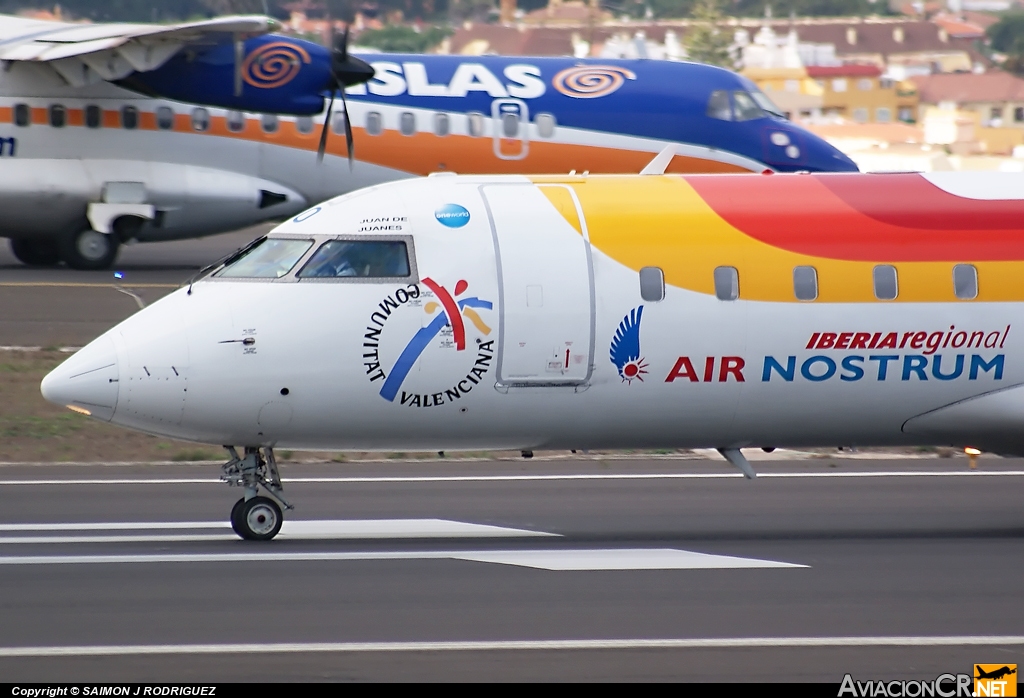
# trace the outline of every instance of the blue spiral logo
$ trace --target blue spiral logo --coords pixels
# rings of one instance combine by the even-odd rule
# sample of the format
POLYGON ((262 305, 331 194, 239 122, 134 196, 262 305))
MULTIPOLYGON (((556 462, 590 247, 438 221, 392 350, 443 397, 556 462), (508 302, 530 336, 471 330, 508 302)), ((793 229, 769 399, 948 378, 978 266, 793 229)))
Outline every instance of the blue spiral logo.
POLYGON ((247 56, 242 67, 242 76, 246 83, 254 87, 268 89, 282 86, 294 79, 301 69, 302 64, 310 63, 310 55, 303 47, 287 42, 279 41, 262 45, 247 56))

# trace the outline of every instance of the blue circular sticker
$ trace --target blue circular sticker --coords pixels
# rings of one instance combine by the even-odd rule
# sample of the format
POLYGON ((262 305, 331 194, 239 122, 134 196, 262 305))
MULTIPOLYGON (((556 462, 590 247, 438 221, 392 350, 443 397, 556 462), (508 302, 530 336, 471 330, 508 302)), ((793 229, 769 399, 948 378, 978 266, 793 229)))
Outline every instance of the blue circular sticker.
POLYGON ((459 228, 464 226, 470 221, 470 214, 468 210, 462 206, 457 204, 450 203, 442 206, 435 210, 435 218, 443 225, 450 228, 459 228))

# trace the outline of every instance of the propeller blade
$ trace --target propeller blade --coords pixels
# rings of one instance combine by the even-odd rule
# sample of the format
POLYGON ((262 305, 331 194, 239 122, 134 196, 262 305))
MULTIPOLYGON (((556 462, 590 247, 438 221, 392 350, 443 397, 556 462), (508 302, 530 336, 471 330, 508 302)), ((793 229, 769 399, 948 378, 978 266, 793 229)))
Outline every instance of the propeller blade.
POLYGON ((332 72, 335 79, 343 88, 365 83, 374 77, 374 69, 364 61, 356 57, 351 57, 348 52, 349 29, 346 25, 345 31, 335 39, 332 55, 332 72))
POLYGON ((340 53, 342 61, 347 60, 348 56, 347 48, 349 32, 349 28, 347 24, 344 30, 340 37, 336 37, 333 46, 335 52, 340 53))
POLYGON ((346 88, 367 82, 374 77, 374 68, 364 61, 348 54, 349 27, 347 26, 340 36, 335 36, 332 23, 331 28, 331 41, 333 48, 331 58, 331 81, 327 88, 331 90, 331 101, 328 108, 327 116, 321 136, 320 147, 318 151, 318 162, 322 162, 326 147, 327 130, 330 126, 330 116, 336 91, 340 93, 345 124, 345 134, 350 170, 354 167, 354 142, 345 93, 346 88))
POLYGON ((354 156, 354 143, 353 134, 350 122, 349 113, 347 107, 347 101, 345 96, 344 87, 341 92, 343 111, 345 123, 345 135, 350 172, 353 168, 354 156))
POLYGON ((319 143, 317 157, 318 163, 322 162, 325 153, 334 99, 335 90, 332 90, 323 126, 319 143))
POLYGON ((242 68, 244 56, 244 42, 237 33, 234 36, 234 95, 239 98, 242 94, 243 86, 242 68))

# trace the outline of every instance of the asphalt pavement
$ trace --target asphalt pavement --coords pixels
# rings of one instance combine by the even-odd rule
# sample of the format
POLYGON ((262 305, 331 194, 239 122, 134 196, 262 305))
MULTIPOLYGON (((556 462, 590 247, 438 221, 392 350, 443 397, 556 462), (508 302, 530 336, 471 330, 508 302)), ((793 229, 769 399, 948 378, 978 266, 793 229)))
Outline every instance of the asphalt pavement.
POLYGON ((757 481, 743 480, 724 461, 592 458, 522 461, 449 461, 285 465, 286 492, 298 504, 278 539, 261 545, 235 539, 224 519, 238 493, 217 482, 217 465, 6 466, 0 469, 0 675, 16 681, 461 680, 539 680, 840 681, 846 672, 860 679, 930 679, 944 672, 970 672, 972 662, 1017 662, 1024 646, 1018 563, 1024 550, 1024 461, 984 457, 974 473, 963 459, 852 460, 824 459, 761 462, 757 481))
POLYGON ((0 346, 25 346, 48 347, 81 346, 138 310, 141 304, 149 304, 182 285, 201 268, 229 254, 270 229, 272 225, 262 225, 227 234, 192 240, 157 243, 140 243, 123 246, 116 264, 111 270, 89 272, 72 270, 61 265, 47 268, 27 267, 13 258, 6 240, 0 240, 0 346))

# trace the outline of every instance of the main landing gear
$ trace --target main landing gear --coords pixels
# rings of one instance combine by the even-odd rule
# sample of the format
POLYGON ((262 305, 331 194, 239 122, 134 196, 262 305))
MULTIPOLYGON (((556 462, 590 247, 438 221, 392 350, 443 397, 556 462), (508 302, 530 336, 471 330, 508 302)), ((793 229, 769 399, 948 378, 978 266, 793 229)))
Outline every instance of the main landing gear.
POLYGON ((244 487, 244 496, 236 502, 231 511, 230 519, 233 530, 244 540, 267 541, 273 539, 280 531, 283 521, 282 507, 289 510, 295 508, 285 500, 279 472, 272 448, 245 447, 244 456, 240 458, 234 446, 224 446, 232 458, 222 468, 221 480, 232 486, 244 487), (261 485, 268 496, 258 495, 261 485))
POLYGON ((29 266, 55 266, 60 261, 57 244, 54 239, 45 238, 39 239, 30 238, 26 239, 10 239, 10 247, 16 259, 29 266))

